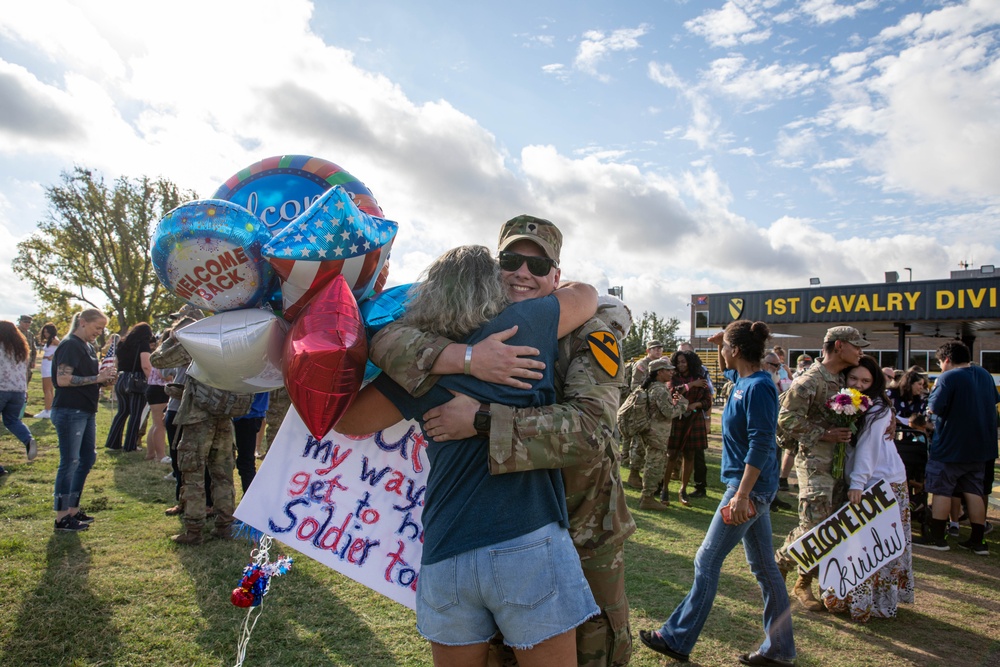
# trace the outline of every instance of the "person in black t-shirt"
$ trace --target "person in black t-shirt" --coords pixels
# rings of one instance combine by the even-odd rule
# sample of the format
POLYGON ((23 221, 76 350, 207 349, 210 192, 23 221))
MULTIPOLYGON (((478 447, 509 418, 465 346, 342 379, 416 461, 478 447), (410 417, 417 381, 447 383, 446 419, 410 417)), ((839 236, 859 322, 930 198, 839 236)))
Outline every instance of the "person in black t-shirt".
POLYGON ((89 308, 74 316, 70 333, 59 345, 52 360, 55 371, 55 392, 51 413, 51 420, 58 436, 60 461, 55 480, 54 507, 56 512, 55 531, 85 531, 94 520, 80 510, 80 499, 87 476, 96 459, 96 418, 100 385, 115 381, 117 371, 111 366, 100 371, 96 352, 92 344, 105 327, 109 319, 99 310, 89 308))

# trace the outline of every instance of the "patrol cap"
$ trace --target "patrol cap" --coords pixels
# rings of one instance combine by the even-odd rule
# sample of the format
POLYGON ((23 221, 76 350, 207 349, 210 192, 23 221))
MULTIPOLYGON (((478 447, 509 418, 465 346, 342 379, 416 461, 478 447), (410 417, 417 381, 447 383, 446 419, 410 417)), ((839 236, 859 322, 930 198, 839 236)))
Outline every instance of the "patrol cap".
POLYGON ((529 215, 520 215, 505 222, 499 236, 498 251, 504 251, 511 245, 521 240, 529 240, 538 245, 546 256, 558 265, 562 241, 562 235, 558 228, 550 221, 529 215))
POLYGON ((612 295, 602 295, 598 297, 597 312, 595 316, 608 326, 613 329, 620 339, 624 339, 628 334, 632 326, 633 320, 630 310, 622 300, 612 295))
POLYGON ((660 341, 655 339, 651 339, 646 342, 646 349, 648 350, 652 348, 662 348, 664 344, 660 341))
POLYGON ((854 327, 846 326, 839 326, 828 329, 824 338, 824 344, 836 341, 842 341, 862 348, 870 345, 870 342, 864 339, 860 331, 854 327))
POLYGON ((19 317, 19 321, 31 323, 33 321, 33 317, 29 315, 22 315, 19 317))
POLYGON ((203 319, 205 316, 203 311, 190 304, 186 304, 176 312, 170 314, 170 319, 178 319, 188 317, 198 320, 203 319))
POLYGON ((648 369, 650 374, 654 374, 660 370, 674 370, 675 368, 667 358, 660 358, 650 363, 648 369))
POLYGON ((813 357, 806 353, 802 353, 797 358, 797 363, 807 362, 813 362, 813 357))

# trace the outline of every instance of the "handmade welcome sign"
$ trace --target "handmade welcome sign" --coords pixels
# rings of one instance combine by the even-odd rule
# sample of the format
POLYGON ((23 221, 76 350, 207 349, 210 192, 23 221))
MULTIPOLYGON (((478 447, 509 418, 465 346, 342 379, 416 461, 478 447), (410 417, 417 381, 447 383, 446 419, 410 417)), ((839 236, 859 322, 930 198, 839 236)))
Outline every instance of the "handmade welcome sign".
POLYGON ((423 539, 421 516, 425 496, 428 467, 426 444, 417 422, 402 422, 382 432, 356 439, 330 431, 321 441, 311 435, 293 406, 285 419, 252 484, 234 513, 241 521, 399 603, 413 610, 423 539))
POLYGON ((910 527, 902 525, 901 516, 895 495, 887 482, 879 481, 866 489, 858 505, 847 504, 789 546, 788 553, 806 571, 819 567, 820 587, 823 591, 831 589, 838 598, 844 598, 849 592, 869 578, 884 565, 901 555, 905 547, 905 531, 910 527))

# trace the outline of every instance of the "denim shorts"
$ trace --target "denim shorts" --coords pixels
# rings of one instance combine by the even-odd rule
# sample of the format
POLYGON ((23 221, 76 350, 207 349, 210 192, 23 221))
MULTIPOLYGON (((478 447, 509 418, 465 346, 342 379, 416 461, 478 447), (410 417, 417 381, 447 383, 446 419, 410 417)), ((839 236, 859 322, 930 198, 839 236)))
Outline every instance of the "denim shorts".
POLYGON ((949 496, 967 493, 977 495, 983 494, 984 465, 980 462, 972 463, 962 463, 942 462, 929 460, 925 469, 925 491, 934 495, 949 496))
POLYGON ((600 612, 584 576, 578 555, 567 531, 556 523, 551 523, 523 536, 466 552, 429 565, 422 565, 418 579, 416 607, 417 629, 426 639, 442 645, 461 646, 487 642, 499 629, 506 644, 519 649, 527 649, 576 627, 600 612))

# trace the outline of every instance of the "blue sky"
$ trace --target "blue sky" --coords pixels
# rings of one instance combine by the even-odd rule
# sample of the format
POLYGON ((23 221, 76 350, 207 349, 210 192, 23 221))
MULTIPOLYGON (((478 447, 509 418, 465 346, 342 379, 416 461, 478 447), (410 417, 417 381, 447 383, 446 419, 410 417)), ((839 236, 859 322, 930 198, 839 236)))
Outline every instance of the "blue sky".
POLYGON ((962 262, 996 264, 1000 245, 1000 3, 990 0, 959 2, 805 0, 473 3, 394 1, 361 3, 252 0, 242 2, 66 2, 20 3, 0 14, 0 278, 10 285, 0 318, 34 310, 33 294, 9 270, 15 247, 45 214, 43 189, 76 163, 97 169, 107 176, 162 175, 205 196, 238 170, 267 156, 301 152, 335 161, 365 182, 400 229, 392 259, 390 283, 411 282, 434 256, 457 243, 494 243, 500 222, 525 211, 555 220, 566 234, 563 277, 622 287, 631 307, 685 320, 691 293, 803 286, 815 275, 827 285, 882 281, 884 272, 912 267, 914 279, 944 278, 962 262))

